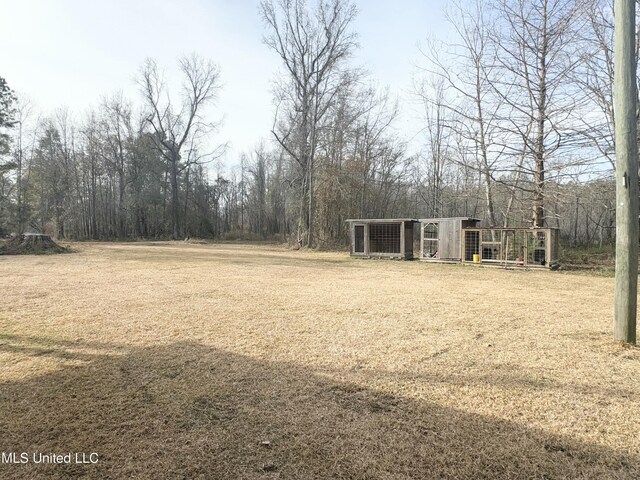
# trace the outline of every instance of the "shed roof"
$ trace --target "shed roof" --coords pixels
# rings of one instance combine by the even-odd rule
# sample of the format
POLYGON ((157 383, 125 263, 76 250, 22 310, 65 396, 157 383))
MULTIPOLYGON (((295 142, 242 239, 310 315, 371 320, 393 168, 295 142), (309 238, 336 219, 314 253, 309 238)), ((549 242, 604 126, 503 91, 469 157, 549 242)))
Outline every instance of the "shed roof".
POLYGON ((344 221, 348 222, 369 223, 388 223, 411 222, 416 223, 420 220, 413 218, 380 218, 376 219, 348 219, 344 221))
POLYGON ((418 220, 421 222, 431 222, 446 221, 450 220, 469 221, 477 221, 479 222, 483 220, 477 218, 471 217, 440 217, 438 218, 422 218, 418 220))

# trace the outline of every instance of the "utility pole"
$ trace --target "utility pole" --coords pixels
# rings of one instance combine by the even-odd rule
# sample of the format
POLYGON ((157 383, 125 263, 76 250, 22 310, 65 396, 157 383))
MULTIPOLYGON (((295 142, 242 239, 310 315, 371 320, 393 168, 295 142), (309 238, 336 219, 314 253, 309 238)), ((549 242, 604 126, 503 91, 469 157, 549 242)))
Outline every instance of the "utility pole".
POLYGON ((636 343, 636 337, 639 226, 638 189, 638 158, 636 115, 637 92, 635 50, 635 16, 636 0, 615 0, 615 53, 614 92, 616 175, 616 241, 614 339, 629 343, 636 343))

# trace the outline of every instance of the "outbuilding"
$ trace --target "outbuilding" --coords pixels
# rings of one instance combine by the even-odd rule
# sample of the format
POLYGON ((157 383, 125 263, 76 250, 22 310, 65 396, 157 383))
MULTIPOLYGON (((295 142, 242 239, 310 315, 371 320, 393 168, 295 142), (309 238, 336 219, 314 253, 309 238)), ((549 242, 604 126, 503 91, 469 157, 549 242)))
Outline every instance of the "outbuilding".
POLYGON ((419 226, 420 249, 416 257, 425 262, 467 263, 500 266, 521 266, 553 268, 559 267, 559 230, 554 228, 483 228, 479 219, 471 217, 451 217, 449 218, 433 218, 349 219, 350 245, 351 256, 359 258, 392 258, 408 260, 414 258, 414 229, 419 226))
POLYGON ((480 228, 480 220, 468 217, 455 217, 453 218, 434 218, 420 219, 420 259, 429 262, 473 263, 500 266, 520 266, 557 268, 559 264, 559 231, 555 228, 480 228))
POLYGON ((418 224, 418 220, 411 218, 397 218, 393 219, 348 219, 350 235, 351 253, 352 257, 371 258, 387 258, 414 259, 413 243, 414 233, 414 226, 418 224))

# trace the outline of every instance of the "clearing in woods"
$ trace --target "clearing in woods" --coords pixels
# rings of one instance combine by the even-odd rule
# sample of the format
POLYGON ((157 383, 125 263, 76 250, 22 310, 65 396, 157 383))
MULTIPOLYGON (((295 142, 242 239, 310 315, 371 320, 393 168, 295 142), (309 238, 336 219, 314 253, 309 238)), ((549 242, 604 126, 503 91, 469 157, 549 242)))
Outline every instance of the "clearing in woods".
POLYGON ((0 478, 231 478, 372 478, 640 478, 640 350, 612 342, 613 278, 534 271, 492 269, 404 262, 351 260, 346 254, 289 251, 275 246, 196 245, 177 243, 77 244, 72 255, 0 257, 0 452, 99 453, 98 464, 0 465, 0 478))

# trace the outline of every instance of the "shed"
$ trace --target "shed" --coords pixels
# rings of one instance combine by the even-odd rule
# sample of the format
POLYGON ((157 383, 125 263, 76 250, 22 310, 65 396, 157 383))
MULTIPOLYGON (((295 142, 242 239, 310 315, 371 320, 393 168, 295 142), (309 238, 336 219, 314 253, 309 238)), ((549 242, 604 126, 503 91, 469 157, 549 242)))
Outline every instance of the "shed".
POLYGON ((422 261, 468 263, 478 263, 487 265, 506 266, 511 265, 556 268, 559 264, 559 231, 554 228, 479 228, 480 220, 468 217, 456 217, 452 218, 436 218, 420 219, 421 245, 420 257, 422 261), (473 261, 476 255, 477 262, 473 261))
POLYGON ((389 258, 412 259, 414 255, 413 248, 414 225, 418 223, 418 219, 406 218, 398 218, 394 219, 350 219, 346 220, 349 225, 351 251, 351 256, 356 257, 369 258, 373 257, 382 258, 389 258))
POLYGON ((462 231, 466 228, 473 228, 479 226, 480 220, 472 217, 450 217, 448 218, 427 218, 419 220, 421 227, 420 232, 421 258, 450 262, 460 262, 462 259, 462 231))

